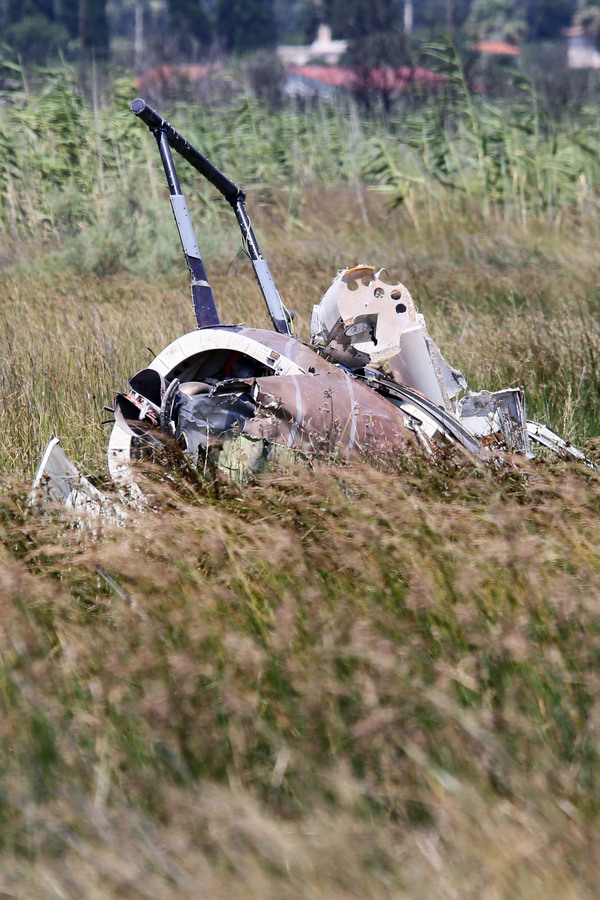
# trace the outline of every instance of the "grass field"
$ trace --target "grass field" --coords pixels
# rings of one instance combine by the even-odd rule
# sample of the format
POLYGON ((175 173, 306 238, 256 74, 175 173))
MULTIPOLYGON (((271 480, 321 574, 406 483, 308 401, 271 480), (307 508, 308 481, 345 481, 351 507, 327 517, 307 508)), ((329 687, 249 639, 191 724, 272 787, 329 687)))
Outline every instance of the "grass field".
MULTIPOLYGON (((0 890, 6 898, 314 898, 597 897, 600 799, 600 477, 577 463, 511 458, 490 466, 450 453, 433 465, 420 455, 274 472, 246 485, 149 478, 153 510, 135 514, 128 527, 84 526, 27 506, 28 485, 47 437, 55 432, 77 464, 103 484, 107 433, 102 407, 133 372, 193 322, 186 278, 165 192, 157 183, 155 205, 169 225, 149 247, 156 272, 116 264, 107 275, 86 261, 95 231, 47 236, 36 249, 33 232, 18 239, 7 217, 3 239, 0 321, 0 538, 0 890)), ((383 267, 409 287, 441 349, 476 389, 525 384, 530 416, 547 421, 600 461, 598 390, 600 252, 595 213, 566 204, 559 217, 511 217, 471 196, 447 205, 427 192, 392 211, 373 189, 348 177, 325 185, 266 183, 248 206, 284 301, 297 312, 298 333, 306 338, 311 310, 340 266, 363 262, 383 267)), ((223 320, 267 324, 248 261, 233 261, 240 246, 233 222, 208 205, 197 221, 198 237, 211 230, 205 258, 223 320)), ((129 210, 114 227, 120 240, 137 216, 129 210)))

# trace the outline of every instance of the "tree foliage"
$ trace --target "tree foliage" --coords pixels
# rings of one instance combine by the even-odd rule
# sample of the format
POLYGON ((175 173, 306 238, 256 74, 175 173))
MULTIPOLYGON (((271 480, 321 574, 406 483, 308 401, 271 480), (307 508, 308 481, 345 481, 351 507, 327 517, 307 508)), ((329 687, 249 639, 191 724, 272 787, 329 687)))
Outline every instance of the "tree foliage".
POLYGON ((528 30, 528 39, 533 40, 543 40, 559 37, 562 29, 569 25, 575 13, 577 5, 573 0, 529 0, 525 5, 528 30))
POLYGON ((168 0, 168 20, 170 29, 177 38, 180 50, 188 55, 192 52, 194 44, 204 47, 208 47, 213 39, 213 29, 211 20, 201 0, 168 0))
MULTIPOLYGON (((455 31, 465 27, 472 38, 480 39, 491 38, 518 42, 560 38, 562 28, 569 25, 576 11, 576 0, 423 0, 414 3, 414 26, 421 32, 455 31)), ((388 39, 402 27, 404 0, 322 0, 318 3, 308 0, 307 6, 313 10, 312 24, 314 28, 319 16, 331 25, 335 37, 346 38, 357 44, 369 44, 372 34, 388 32, 388 39)), ((583 0, 582 7, 592 4, 593 0, 583 0)), ((389 40, 382 42, 388 47, 389 40)))
MULTIPOLYGON (((160 45, 167 52, 189 57, 213 47, 240 55, 271 47, 278 43, 312 42, 320 22, 331 26, 333 37, 349 41, 349 60, 355 65, 395 67, 409 61, 403 25, 405 0, 110 0, 110 33, 107 18, 107 0, 0 0, 0 30, 4 42, 12 46, 25 60, 44 61, 47 56, 83 40, 86 46, 101 52, 107 50, 112 37, 133 40, 134 7, 143 12, 144 38, 147 46, 160 45)), ((503 40, 519 43, 560 39, 562 30, 574 21, 580 22, 593 34, 600 34, 600 0, 418 0, 413 0, 414 48, 418 41, 436 39, 441 32, 449 32, 461 43, 487 39, 503 40)))
POLYGON ((60 49, 66 45, 69 39, 68 31, 59 23, 49 20, 44 14, 34 13, 10 24, 4 34, 4 41, 11 46, 24 62, 45 62, 49 56, 56 54, 60 49))
POLYGON ((562 29, 569 25, 575 12, 574 0, 501 0, 472 0, 466 24, 471 36, 479 40, 488 39, 503 40, 516 43, 560 38, 562 29))
POLYGON ((517 44, 525 39, 527 32, 527 24, 522 3, 517 0, 473 0, 467 22, 467 27, 470 34, 475 40, 502 40, 517 44))
POLYGON ((22 0, 7 0, 3 12, 6 25, 3 35, 4 42, 15 50, 24 61, 46 62, 48 58, 72 42, 83 39, 85 46, 103 54, 109 48, 109 31, 106 10, 107 0, 22 0))
MULTIPOLYGON (((85 42, 86 46, 101 51, 108 49, 109 43, 109 34, 106 10, 106 0, 85 0, 85 42)), ((76 6, 76 0, 70 0, 72 7, 76 6)), ((79 0, 78 11, 81 4, 84 0, 79 0)), ((69 20, 73 21, 72 13, 69 20)))
POLYGON ((223 49, 240 55, 274 45, 276 41, 273 6, 272 0, 218 0, 216 11, 216 25, 219 42, 223 49))
POLYGON ((582 25, 597 41, 600 36, 600 4, 591 0, 583 0, 579 8, 576 18, 577 24, 582 25))

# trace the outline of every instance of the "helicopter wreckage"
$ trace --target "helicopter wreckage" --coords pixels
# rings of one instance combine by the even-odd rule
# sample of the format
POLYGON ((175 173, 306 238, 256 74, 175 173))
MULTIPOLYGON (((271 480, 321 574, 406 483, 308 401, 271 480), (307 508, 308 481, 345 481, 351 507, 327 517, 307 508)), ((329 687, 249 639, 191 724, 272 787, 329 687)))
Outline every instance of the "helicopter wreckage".
MULTIPOLYGON (((461 372, 449 365, 428 332, 425 321, 404 284, 388 285, 374 268, 365 264, 341 270, 312 313, 310 344, 299 340, 292 332, 293 316, 284 306, 260 250, 245 208, 245 194, 142 99, 135 99, 130 107, 156 138, 169 189, 172 208, 189 271, 197 328, 173 341, 148 366, 131 377, 127 390, 115 397, 114 423, 108 446, 108 466, 112 480, 119 486, 133 484, 133 461, 144 456, 159 457, 164 448, 176 448, 192 467, 215 466, 228 475, 241 480, 276 460, 313 459, 330 453, 345 459, 356 453, 399 453, 416 444, 433 457, 441 443, 458 445, 477 458, 506 450, 531 457, 538 446, 588 462, 584 454, 545 425, 527 419, 523 388, 471 392, 461 372), (274 331, 221 323, 172 156, 172 148, 214 185, 231 205, 273 325, 274 331)), ((53 437, 45 450, 33 487, 70 506, 100 508, 103 496, 78 472, 53 437)))

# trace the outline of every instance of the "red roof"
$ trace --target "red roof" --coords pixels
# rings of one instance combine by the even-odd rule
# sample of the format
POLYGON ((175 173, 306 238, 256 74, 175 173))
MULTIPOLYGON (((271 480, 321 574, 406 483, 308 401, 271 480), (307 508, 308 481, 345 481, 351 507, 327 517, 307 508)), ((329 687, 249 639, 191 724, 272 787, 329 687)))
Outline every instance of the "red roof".
POLYGON ((363 89, 373 89, 397 91, 404 91, 410 86, 418 84, 434 85, 446 80, 446 76, 421 67, 412 68, 407 66, 403 66, 395 69, 379 67, 357 68, 338 66, 313 65, 287 66, 286 70, 289 74, 294 75, 329 86, 350 90, 363 89))
POLYGON ((514 56, 521 55, 522 51, 518 46, 503 41, 495 40, 496 41, 488 40, 485 41, 475 42, 472 47, 482 53, 494 55, 503 55, 514 56))
POLYGON ((194 83, 220 70, 220 64, 194 64, 170 65, 162 63, 135 77, 135 83, 138 90, 143 91, 161 90, 179 80, 194 83))
MULTIPOLYGON (((433 86, 446 80, 446 76, 421 67, 403 66, 395 69, 380 67, 355 68, 331 65, 286 66, 287 73, 329 86, 349 90, 384 90, 401 92, 414 85, 426 85, 433 86)), ((196 82, 220 70, 219 64, 174 65, 160 64, 135 77, 136 86, 139 91, 159 91, 173 84, 176 80, 196 82)))

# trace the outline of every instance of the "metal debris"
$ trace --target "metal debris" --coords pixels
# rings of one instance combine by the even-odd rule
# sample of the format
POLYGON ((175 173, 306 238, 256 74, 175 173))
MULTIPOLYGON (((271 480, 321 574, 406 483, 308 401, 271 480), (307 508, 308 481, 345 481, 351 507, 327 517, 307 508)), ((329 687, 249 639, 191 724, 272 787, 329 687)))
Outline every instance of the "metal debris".
MULTIPOLYGON (((403 452, 417 444, 434 458, 440 442, 454 444, 479 457, 510 451, 532 457, 532 444, 587 462, 585 455, 546 426, 526 419, 524 388, 471 392, 461 372, 449 365, 428 332, 425 320, 404 284, 389 285, 372 266, 361 265, 341 270, 312 313, 310 345, 292 335, 293 314, 282 303, 245 211, 245 194, 143 100, 132 102, 131 110, 147 125, 156 138, 171 197, 172 208, 190 274, 197 329, 177 338, 144 369, 131 377, 127 390, 115 397, 115 421, 107 450, 110 474, 117 484, 132 484, 134 459, 176 453, 194 467, 214 466, 239 480, 277 460, 308 460, 325 455, 347 458, 355 453, 403 452), (233 208, 273 325, 273 331, 221 324, 170 150, 174 149, 217 188, 233 208)), ((61 451, 56 438, 50 442, 36 478, 36 491, 45 482, 53 498, 91 509, 102 500, 61 451)))
MULTIPOLYGON (((126 507, 130 505, 136 486, 127 489, 128 497, 121 497, 126 506, 97 489, 74 465, 63 451, 58 437, 52 437, 46 447, 35 476, 29 498, 32 505, 37 505, 42 500, 80 513, 84 512, 92 517, 105 516, 116 522, 124 521, 127 516, 126 507)), ((137 487, 137 493, 141 493, 137 487)))
POLYGON ((546 425, 528 419, 527 424, 528 435, 532 442, 548 449, 559 455, 567 457, 570 456, 576 459, 583 461, 590 467, 594 467, 591 462, 580 449, 568 442, 546 425))
POLYGON ((52 437, 46 447, 34 479, 31 495, 33 500, 42 495, 49 500, 76 510, 90 508, 90 504, 102 505, 102 494, 78 470, 68 458, 60 446, 60 441, 58 437, 52 437))

